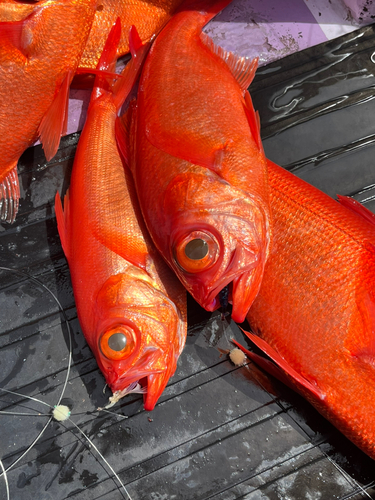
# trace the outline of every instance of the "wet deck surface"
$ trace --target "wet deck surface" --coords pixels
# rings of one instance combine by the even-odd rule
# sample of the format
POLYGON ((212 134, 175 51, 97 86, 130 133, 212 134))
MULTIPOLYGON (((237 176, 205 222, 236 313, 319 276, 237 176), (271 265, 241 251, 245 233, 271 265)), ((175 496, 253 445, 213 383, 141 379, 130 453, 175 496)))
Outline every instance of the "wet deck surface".
MULTIPOLYGON (((40 145, 28 150, 20 161, 21 207, 15 225, 0 227, 0 387, 14 393, 0 391, 0 457, 6 473, 0 477, 0 497, 14 500, 39 499, 115 500, 127 498, 125 487, 133 500, 284 499, 350 499, 372 498, 375 493, 375 463, 356 448, 299 396, 264 374, 251 363, 245 367, 235 369, 226 356, 232 336, 247 344, 237 326, 221 321, 219 314, 206 313, 189 299, 189 334, 175 374, 153 412, 144 412, 140 395, 129 396, 107 412, 97 412, 97 407, 106 404, 110 392, 103 394, 104 380, 79 328, 67 263, 58 238, 53 202, 56 191, 64 192, 68 186, 78 134, 64 137, 57 157, 46 165, 40 145), (71 421, 59 423, 50 419, 51 408, 61 402, 72 407, 71 421)), ((341 38, 293 55, 260 69, 251 88, 255 107, 260 111, 265 151, 269 157, 329 194, 353 195, 375 212, 375 180, 374 155, 375 123, 374 74, 375 28, 367 27, 341 38)))

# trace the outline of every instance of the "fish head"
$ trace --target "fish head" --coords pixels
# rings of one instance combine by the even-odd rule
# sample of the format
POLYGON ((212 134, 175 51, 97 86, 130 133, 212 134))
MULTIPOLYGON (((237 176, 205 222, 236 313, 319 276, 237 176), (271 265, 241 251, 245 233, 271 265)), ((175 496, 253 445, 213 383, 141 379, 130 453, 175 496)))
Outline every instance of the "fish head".
POLYGON ((268 218, 260 200, 250 196, 242 190, 232 186, 212 172, 195 171, 193 175, 187 172, 175 179, 168 189, 164 209, 166 213, 173 214, 167 250, 169 263, 181 281, 197 302, 208 311, 212 311, 220 307, 220 292, 228 286, 229 300, 232 304, 232 317, 234 321, 243 322, 250 307, 258 292, 269 250, 269 235, 268 218))
POLYGON ((183 346, 185 326, 175 305, 161 290, 157 289, 152 281, 139 270, 135 270, 133 274, 118 274, 110 277, 101 288, 97 298, 98 318, 96 337, 96 343, 93 347, 99 366, 105 377, 108 385, 114 393, 125 390, 129 385, 142 380, 142 385, 147 385, 144 403, 145 409, 152 410, 170 378, 176 369, 177 360, 183 346))

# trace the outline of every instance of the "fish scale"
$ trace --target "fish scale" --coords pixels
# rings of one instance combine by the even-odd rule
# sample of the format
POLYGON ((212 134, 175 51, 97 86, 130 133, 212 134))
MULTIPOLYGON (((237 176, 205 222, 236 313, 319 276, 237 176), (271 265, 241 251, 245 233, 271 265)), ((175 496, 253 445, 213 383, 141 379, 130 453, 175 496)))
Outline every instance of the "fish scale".
MULTIPOLYGON (((274 229, 274 238, 271 254, 267 262, 260 291, 247 316, 251 329, 260 336, 248 334, 249 338, 274 361, 272 365, 249 352, 251 357, 302 394, 343 433, 371 457, 375 459, 375 425, 372 417, 375 394, 375 336, 375 225, 367 220, 366 208, 355 205, 356 213, 273 163, 268 161, 274 229)), ((353 202, 344 199, 342 203, 353 208, 353 202)))

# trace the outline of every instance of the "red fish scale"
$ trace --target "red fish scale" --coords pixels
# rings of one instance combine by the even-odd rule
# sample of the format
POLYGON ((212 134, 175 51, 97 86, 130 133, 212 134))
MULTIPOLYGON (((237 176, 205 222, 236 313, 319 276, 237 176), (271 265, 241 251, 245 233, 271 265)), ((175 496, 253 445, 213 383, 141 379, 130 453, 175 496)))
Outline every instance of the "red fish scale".
POLYGON ((260 291, 248 315, 250 326, 286 360, 288 364, 322 391, 325 395, 323 402, 305 390, 301 391, 319 411, 368 454, 375 457, 375 426, 372 417, 375 394, 375 367, 373 361, 375 342, 374 336, 375 322, 375 252, 371 244, 375 239, 375 227, 324 194, 291 174, 270 163, 269 174, 274 227, 274 242, 266 267, 260 291))

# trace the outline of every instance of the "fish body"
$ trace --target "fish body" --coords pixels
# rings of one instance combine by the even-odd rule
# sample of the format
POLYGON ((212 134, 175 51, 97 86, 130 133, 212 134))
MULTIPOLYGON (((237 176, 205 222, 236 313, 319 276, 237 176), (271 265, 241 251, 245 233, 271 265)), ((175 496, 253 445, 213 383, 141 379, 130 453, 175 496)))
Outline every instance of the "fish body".
POLYGON ((274 227, 272 251, 266 265, 261 288, 247 317, 252 330, 257 335, 249 334, 252 341, 272 358, 273 362, 263 360, 250 352, 252 358, 299 392, 344 434, 371 457, 375 459, 375 425, 373 417, 375 388, 375 217, 357 202, 342 199, 349 209, 293 175, 269 162, 269 178, 274 227))
MULTIPOLYGON (((186 292, 154 249, 142 222, 130 173, 124 166, 117 148, 115 136, 115 124, 117 113, 126 95, 121 96, 111 89, 103 90, 96 88, 90 103, 86 122, 77 148, 69 191, 64 200, 64 214, 58 195, 56 201, 56 211, 59 232, 70 269, 79 320, 86 339, 97 360, 98 364, 115 396, 123 393, 132 383, 147 379, 147 393, 145 397, 145 409, 152 410, 169 379, 176 369, 177 360, 184 346, 186 335, 186 292)), ((123 81, 130 73, 132 61, 123 72, 123 81)))
POLYGON ((96 0, 61 0, 41 2, 35 5, 31 13, 24 19, 17 21, 0 23, 0 96, 2 104, 0 111, 0 149, 2 153, 0 167, 0 201, 1 219, 10 222, 14 220, 18 208, 19 188, 16 168, 19 157, 39 136, 43 144, 47 159, 53 157, 58 147, 60 137, 66 123, 66 113, 69 85, 75 72, 87 40, 95 12, 96 0))
POLYGON ((260 141, 258 121, 246 89, 254 74, 256 62, 238 58, 216 47, 202 32, 202 27, 218 12, 228 4, 230 0, 212 1, 185 2, 156 39, 147 58, 140 80, 137 105, 133 113, 134 133, 134 148, 133 171, 140 203, 148 228, 157 247, 187 289, 204 308, 211 311, 220 307, 219 293, 225 286, 230 285, 229 300, 233 303, 232 318, 239 323, 243 320, 259 288, 265 262, 269 251, 270 229, 266 162, 260 141))
POLYGON ((101 54, 107 36, 114 22, 119 16, 123 28, 120 42, 118 47, 117 58, 129 52, 129 46, 127 33, 131 26, 135 25, 142 41, 146 42, 159 32, 162 27, 169 19, 182 0, 102 0, 98 5, 90 34, 83 54, 79 66, 82 68, 95 68, 101 54))

